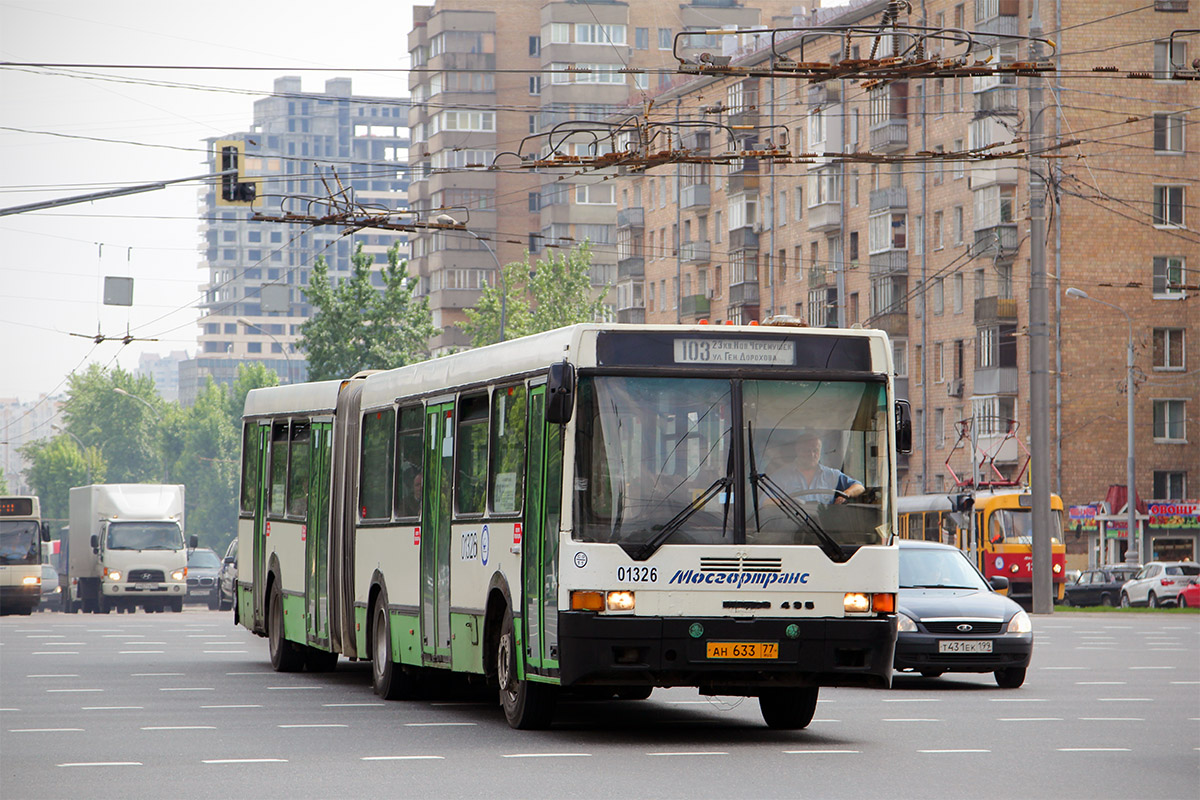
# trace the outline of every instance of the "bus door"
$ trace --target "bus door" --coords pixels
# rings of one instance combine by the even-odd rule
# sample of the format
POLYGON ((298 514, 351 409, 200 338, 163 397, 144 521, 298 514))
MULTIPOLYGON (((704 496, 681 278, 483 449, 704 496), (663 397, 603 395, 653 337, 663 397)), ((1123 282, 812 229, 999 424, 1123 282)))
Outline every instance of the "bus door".
POLYGON ((305 533, 306 609, 307 641, 312 644, 329 645, 329 564, 330 466, 332 435, 331 422, 314 422, 311 429, 309 492, 305 533))
MULTIPOLYGON (((258 484, 254 513, 251 567, 249 577, 252 582, 253 618, 253 630, 261 630, 265 628, 266 610, 266 598, 264 594, 266 585, 266 518, 269 500, 270 482, 270 460, 271 426, 269 421, 262 421, 257 427, 257 453, 258 463, 257 472, 258 484)), ((243 554, 242 563, 246 562, 243 554)))
POLYGON ((420 554, 421 566, 421 631, 425 661, 450 662, 450 590, 451 508, 454 443, 454 402, 428 404, 426 411, 425 445, 426 450, 420 554))
POLYGON ((527 660, 530 667, 538 669, 552 669, 558 667, 558 541, 561 515, 562 449, 561 425, 545 423, 545 385, 530 389, 525 509, 522 542, 523 594, 524 598, 523 621, 527 660))

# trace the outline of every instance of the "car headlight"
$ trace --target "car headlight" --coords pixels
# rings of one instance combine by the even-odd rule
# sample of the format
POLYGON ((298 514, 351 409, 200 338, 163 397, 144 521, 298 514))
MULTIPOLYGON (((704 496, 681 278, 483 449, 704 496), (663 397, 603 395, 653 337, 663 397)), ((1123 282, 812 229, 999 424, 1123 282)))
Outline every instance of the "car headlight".
POLYGON ((118 582, 122 579, 122 574, 117 570, 107 570, 105 577, 109 580, 114 582, 118 582))
POLYGON ((171 573, 171 578, 176 581, 180 581, 183 580, 186 574, 186 570, 177 570, 171 573))
POLYGON ((1009 622, 1005 630, 1006 633, 1017 634, 1032 633, 1032 625, 1029 615, 1023 610, 1017 613, 1009 622))
POLYGON ((914 620, 903 612, 897 612, 898 628, 898 632, 917 632, 918 628, 914 620))

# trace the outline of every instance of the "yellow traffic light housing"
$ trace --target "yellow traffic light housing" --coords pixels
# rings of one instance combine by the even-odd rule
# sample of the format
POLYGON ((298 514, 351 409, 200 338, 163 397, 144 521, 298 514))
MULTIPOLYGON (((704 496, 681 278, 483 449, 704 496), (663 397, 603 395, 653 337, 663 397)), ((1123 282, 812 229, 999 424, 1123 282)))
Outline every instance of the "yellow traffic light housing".
POLYGON ((244 173, 244 143, 239 140, 215 140, 214 145, 215 161, 218 172, 227 173, 231 170, 236 170, 235 174, 220 174, 216 202, 217 206, 252 206, 257 196, 258 181, 247 177, 244 173))

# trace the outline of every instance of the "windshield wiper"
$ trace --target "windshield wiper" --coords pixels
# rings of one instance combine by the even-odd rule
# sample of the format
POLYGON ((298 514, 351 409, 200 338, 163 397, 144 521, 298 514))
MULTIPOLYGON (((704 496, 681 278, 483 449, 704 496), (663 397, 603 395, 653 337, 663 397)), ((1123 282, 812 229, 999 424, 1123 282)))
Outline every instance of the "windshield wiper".
POLYGON ((808 528, 817 538, 821 548, 831 560, 837 563, 844 563, 850 557, 845 551, 816 521, 804 508, 765 473, 751 472, 752 485, 757 487, 760 483, 765 494, 776 502, 783 511, 798 525, 808 528))
POLYGON ((644 561, 656 552, 667 539, 680 529, 689 518, 704 507, 722 488, 726 489, 727 497, 725 505, 726 509, 726 520, 728 516, 728 494, 731 490, 733 479, 727 475, 718 478, 700 495, 684 508, 674 517, 662 526, 654 536, 631 552, 627 551, 632 559, 636 561, 644 561))

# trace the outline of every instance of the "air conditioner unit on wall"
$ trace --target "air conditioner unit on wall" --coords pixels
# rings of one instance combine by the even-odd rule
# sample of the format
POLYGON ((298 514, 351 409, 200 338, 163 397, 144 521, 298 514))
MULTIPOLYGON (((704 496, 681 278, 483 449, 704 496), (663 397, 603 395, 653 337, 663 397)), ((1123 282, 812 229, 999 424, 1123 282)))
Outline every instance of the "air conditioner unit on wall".
POLYGON ((947 392, 949 397, 962 397, 964 388, 963 381, 962 379, 952 379, 947 382, 947 392))

